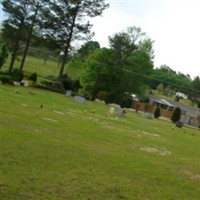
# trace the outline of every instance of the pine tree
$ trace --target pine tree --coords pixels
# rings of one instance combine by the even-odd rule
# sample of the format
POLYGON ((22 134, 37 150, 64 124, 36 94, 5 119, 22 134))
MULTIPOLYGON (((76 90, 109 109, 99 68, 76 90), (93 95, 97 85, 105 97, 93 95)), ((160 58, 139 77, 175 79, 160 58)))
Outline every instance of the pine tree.
POLYGON ((43 25, 43 31, 46 37, 54 38, 61 50, 64 54, 62 58, 59 74, 60 79, 63 75, 65 65, 69 58, 70 51, 72 46, 72 41, 82 40, 92 37, 91 30, 92 26, 88 20, 88 17, 94 17, 102 14, 103 10, 109 6, 105 2, 105 0, 67 0, 69 1, 63 0, 46 0, 47 3, 46 10, 43 14, 44 18, 43 19, 45 23, 43 25), (51 10, 51 12, 48 11, 51 10))
POLYGON ((157 106, 154 113, 154 116, 156 119, 160 117, 160 108, 157 106))
POLYGON ((176 107, 172 115, 171 119, 173 123, 175 123, 179 121, 181 114, 181 109, 178 107, 176 107))

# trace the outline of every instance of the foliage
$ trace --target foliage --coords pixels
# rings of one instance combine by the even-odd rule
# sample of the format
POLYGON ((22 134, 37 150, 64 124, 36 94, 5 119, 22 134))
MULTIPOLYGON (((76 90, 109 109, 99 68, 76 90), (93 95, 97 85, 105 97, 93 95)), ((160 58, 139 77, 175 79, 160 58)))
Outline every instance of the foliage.
POLYGON ((59 92, 64 92, 65 91, 63 86, 62 82, 58 81, 53 81, 50 87, 50 91, 51 90, 59 92))
POLYGON ((2 75, 1 73, 0 77, 0 81, 4 84, 12 84, 13 80, 11 76, 9 75, 2 75))
MULTIPOLYGON (((166 65, 163 65, 158 68, 154 69, 150 75, 150 79, 146 81, 151 87, 151 88, 155 89, 157 88, 159 84, 163 84, 163 86, 164 88, 169 87, 168 89, 178 92, 177 91, 187 94, 189 94, 192 88, 191 81, 192 83, 192 81, 189 75, 185 75, 179 72, 179 73, 176 72, 166 65)), ((169 90, 168 91, 169 93, 169 90)))
POLYGON ((100 46, 98 42, 94 41, 89 41, 87 42, 81 46, 81 47, 74 56, 67 64, 67 66, 66 71, 70 78, 74 81, 75 81, 79 80, 82 72, 83 72, 84 68, 84 64, 89 56, 98 49, 100 49, 100 46))
POLYGON ((60 78, 55 78, 60 81, 65 89, 66 90, 71 90, 72 88, 72 84, 73 86, 72 80, 69 78, 67 74, 65 74, 60 78))
POLYGON ((85 98, 88 100, 93 100, 91 94, 87 91, 81 88, 76 92, 74 92, 74 94, 85 98))
POLYGON ((179 100, 184 98, 181 97, 176 95, 175 97, 175 101, 177 102, 181 101, 179 100))
POLYGON ((22 72, 22 70, 26 56, 29 46, 33 31, 36 21, 36 15, 38 20, 39 18, 38 11, 41 6, 44 3, 43 0, 5 0, 2 2, 4 13, 5 11, 7 15, 7 19, 3 21, 3 37, 5 40, 9 45, 11 53, 11 62, 9 68, 9 72, 11 72, 14 65, 15 60, 20 48, 21 44, 24 43, 25 45, 24 54, 22 58, 20 69, 22 72))
POLYGON ((14 81, 18 81, 18 82, 22 81, 24 77, 24 73, 17 68, 16 68, 12 69, 12 70, 9 74, 13 79, 14 81))
POLYGON ((46 88, 44 89, 52 90, 52 91, 64 93, 65 92, 62 82, 58 80, 43 79, 39 82, 46 88))
POLYGON ((154 112, 154 116, 156 119, 160 117, 160 108, 157 106, 154 112))
POLYGON ((85 90, 87 90, 92 96, 94 100, 99 91, 105 91, 110 92, 111 88, 113 88, 113 84, 111 84, 112 79, 114 82, 114 72, 113 75, 112 76, 113 68, 112 70, 113 58, 113 54, 112 50, 104 48, 96 50, 90 57, 89 57, 85 63, 84 70, 81 77, 81 84, 85 90))
POLYGON ((196 76, 192 82, 192 85, 195 90, 200 91, 200 77, 198 76, 196 76))
POLYGON ((108 92, 104 91, 99 91, 97 94, 97 98, 106 102, 107 104, 108 102, 108 92))
POLYGON ((33 81, 34 85, 37 81, 37 73, 33 73, 28 77, 28 81, 29 80, 33 81))
POLYGON ((68 61, 71 48, 72 41, 83 40, 92 36, 90 35, 92 25, 88 22, 86 22, 86 18, 90 17, 94 17, 100 15, 108 6, 104 0, 86 0, 70 1, 60 0, 58 5, 57 1, 46 0, 47 4, 46 9, 43 14, 44 18, 43 29, 44 34, 48 37, 51 38, 55 41, 57 41, 57 43, 64 55, 63 55, 59 73, 59 78, 63 75, 66 62, 68 61), (53 12, 49 12, 50 9, 53 12))
POLYGON ((8 49, 7 44, 3 44, 1 47, 0 54, 0 70, 1 68, 6 61, 8 57, 9 53, 8 49))
POLYGON ((130 94, 135 93, 142 94, 144 91, 145 86, 143 82, 143 75, 150 73, 153 68, 152 60, 152 40, 144 38, 145 34, 140 31, 142 30, 132 27, 127 29, 127 31, 115 34, 114 36, 109 38, 110 44, 110 48, 97 49, 94 53, 89 56, 84 65, 85 67, 83 72, 81 75, 81 83, 84 88, 89 92, 90 92, 94 99, 96 98, 99 91, 103 91, 107 92, 107 101, 110 102, 118 103, 121 105, 127 104, 126 101, 129 102, 129 97, 131 96, 126 97, 126 93, 130 94))
POLYGON ((161 94, 163 93, 164 89, 164 85, 161 83, 157 86, 156 90, 161 94))
POLYGON ((173 123, 174 123, 178 122, 181 116, 181 109, 178 107, 177 106, 173 112, 171 119, 173 123))

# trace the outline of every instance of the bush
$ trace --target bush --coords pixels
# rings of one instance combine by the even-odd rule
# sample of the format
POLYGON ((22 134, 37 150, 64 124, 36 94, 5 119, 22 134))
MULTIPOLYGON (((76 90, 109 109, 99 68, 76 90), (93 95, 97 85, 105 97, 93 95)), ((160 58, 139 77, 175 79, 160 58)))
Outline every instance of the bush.
POLYGON ((8 47, 6 44, 3 44, 0 51, 0 69, 6 61, 6 59, 7 59, 9 54, 8 47))
POLYGON ((37 81, 37 73, 32 73, 28 78, 28 80, 33 81, 33 83, 34 85, 37 81))
POLYGON ((83 89, 79 89, 77 93, 76 94, 76 95, 86 98, 88 100, 92 100, 92 96, 91 93, 83 89))
POLYGON ((119 104, 121 107, 122 108, 127 107, 125 108, 130 108, 132 103, 132 99, 129 95, 125 95, 123 94, 121 95, 115 96, 116 99, 113 100, 113 103, 119 104))
POLYGON ((62 83, 58 81, 54 81, 51 86, 50 89, 54 91, 60 92, 64 92, 65 90, 62 83))
POLYGON ((157 119, 159 116, 160 118, 160 108, 157 106, 154 113, 154 117, 157 119))
POLYGON ((173 123, 175 123, 179 121, 181 114, 181 109, 178 107, 176 107, 172 115, 171 119, 173 123))
POLYGON ((0 75, 0 81, 4 84, 13 84, 13 80, 11 76, 7 75, 0 75))
POLYGON ((109 96, 108 92, 104 91, 99 91, 97 95, 97 98, 101 100, 104 100, 106 103, 108 100, 108 96, 109 96))
POLYGON ((23 72, 16 68, 14 69, 13 69, 9 75, 13 78, 14 81, 18 81, 19 82, 23 80, 24 76, 23 72))
POLYGON ((65 91, 65 90, 62 83, 61 82, 56 80, 56 81, 45 79, 41 80, 40 83, 44 86, 41 88, 47 89, 53 91, 64 93, 65 91))

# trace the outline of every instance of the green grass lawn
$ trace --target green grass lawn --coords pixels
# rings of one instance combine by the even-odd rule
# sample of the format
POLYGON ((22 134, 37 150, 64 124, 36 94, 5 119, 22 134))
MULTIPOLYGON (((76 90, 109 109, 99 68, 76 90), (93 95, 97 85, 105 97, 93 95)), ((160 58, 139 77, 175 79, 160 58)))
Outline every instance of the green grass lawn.
MULTIPOLYGON (((57 76, 59 71, 58 62, 56 61, 51 60, 47 60, 46 64, 45 64, 43 59, 38 58, 29 56, 27 56, 25 64, 23 69, 25 73, 26 72, 32 73, 36 72, 39 75, 43 77, 47 76, 48 75, 53 75, 57 76)), ((3 70, 7 70, 10 63, 10 58, 9 58, 2 68, 3 70)), ((15 64, 15 68, 19 68, 21 61, 22 60, 18 61, 16 59, 15 64)))
POLYGON ((196 200, 200 200, 200 131, 189 127, 177 128, 170 122, 161 120, 142 118, 139 114, 129 110, 124 117, 117 117, 108 113, 110 106, 88 101, 84 104, 75 103, 73 98, 52 92, 35 89, 0 85, 0 169, 0 200, 19 200, 109 200, 196 200), (30 95, 29 90, 37 91, 37 95, 30 95), (43 108, 39 108, 42 103, 43 108), (91 112, 95 108, 95 113, 91 112))

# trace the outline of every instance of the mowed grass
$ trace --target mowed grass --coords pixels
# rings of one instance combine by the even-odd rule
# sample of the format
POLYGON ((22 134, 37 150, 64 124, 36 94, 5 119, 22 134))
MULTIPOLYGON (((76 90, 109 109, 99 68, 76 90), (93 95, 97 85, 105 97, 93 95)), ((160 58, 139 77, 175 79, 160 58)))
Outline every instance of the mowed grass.
MULTIPOLYGON (((48 75, 53 75, 57 76, 59 71, 58 61, 55 61, 48 59, 45 64, 43 59, 42 59, 30 56, 27 56, 26 61, 24 65, 23 71, 26 72, 30 73, 34 73, 36 72, 39 76, 44 77, 48 75)), ((10 62, 10 57, 9 57, 4 65, 2 69, 5 71, 8 70, 10 62)), ((15 63, 14 68, 19 68, 21 63, 21 60, 16 60, 15 63)))
POLYGON ((88 101, 84 104, 78 104, 70 97, 55 93, 36 89, 0 85, 0 142, 1 146, 0 161, 0 199, 17 200, 47 200, 119 200, 123 199, 136 200, 200 200, 200 131, 189 127, 177 128, 170 122, 161 120, 143 118, 137 113, 128 111, 124 117, 117 117, 108 113, 110 106, 88 101), (29 90, 36 91, 38 95, 30 95, 29 90), (91 113, 94 108, 96 113, 91 113), (39 108, 42 103, 43 108, 39 108))

